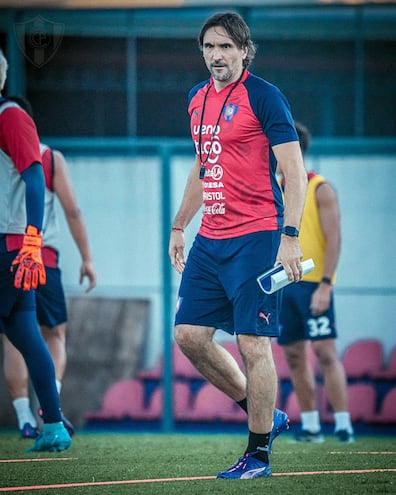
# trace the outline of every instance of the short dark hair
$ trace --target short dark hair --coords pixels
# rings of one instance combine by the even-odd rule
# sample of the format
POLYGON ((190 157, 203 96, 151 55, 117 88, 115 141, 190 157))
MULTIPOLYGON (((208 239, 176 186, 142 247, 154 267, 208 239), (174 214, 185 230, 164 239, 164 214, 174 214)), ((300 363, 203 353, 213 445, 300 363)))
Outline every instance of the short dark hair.
POLYGON ((247 49, 247 55, 243 62, 244 67, 248 67, 255 57, 256 51, 256 47, 251 39, 250 30, 249 28, 243 19, 239 14, 232 12, 228 12, 224 13, 218 13, 208 18, 202 27, 198 36, 198 42, 200 50, 203 51, 203 39, 205 34, 208 29, 219 26, 225 29, 229 36, 240 49, 245 48, 247 49))
POLYGON ((311 134, 307 127, 301 123, 297 121, 294 122, 299 139, 301 149, 303 154, 307 151, 310 145, 311 141, 311 134))

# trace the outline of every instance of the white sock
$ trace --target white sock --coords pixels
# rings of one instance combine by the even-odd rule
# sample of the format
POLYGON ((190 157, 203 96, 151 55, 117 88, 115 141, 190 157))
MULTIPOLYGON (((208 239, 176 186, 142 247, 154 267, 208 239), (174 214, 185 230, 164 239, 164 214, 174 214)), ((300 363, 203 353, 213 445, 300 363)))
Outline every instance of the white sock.
POLYGON ((353 429, 351 421, 350 414, 348 411, 339 411, 334 413, 335 426, 335 430, 334 431, 336 432, 340 430, 347 430, 349 434, 350 433, 353 433, 353 429))
POLYGON ((301 412, 301 416, 302 430, 304 430, 308 431, 312 433, 316 433, 320 432, 321 428, 320 424, 319 411, 317 410, 313 410, 315 411, 311 411, 301 412))
POLYGON ((18 426, 21 430, 26 423, 30 423, 32 427, 37 428, 37 423, 36 419, 31 411, 29 398, 25 397, 21 397, 12 401, 13 406, 16 412, 17 417, 18 421, 18 426))
POLYGON ((61 381, 56 379, 56 386, 59 396, 61 391, 62 386, 62 382, 61 381))

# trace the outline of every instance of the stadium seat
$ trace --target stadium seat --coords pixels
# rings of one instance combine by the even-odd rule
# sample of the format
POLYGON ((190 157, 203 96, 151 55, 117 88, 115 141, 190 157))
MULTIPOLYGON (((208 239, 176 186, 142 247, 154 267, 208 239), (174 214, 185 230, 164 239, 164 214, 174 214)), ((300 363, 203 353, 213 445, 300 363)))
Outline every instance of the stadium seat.
MULTIPOLYGON (((351 416, 352 422, 360 421, 367 422, 368 418, 376 411, 377 394, 375 385, 370 383, 355 383, 348 385, 348 406, 351 416)), ((321 421, 325 423, 334 423, 334 415, 333 410, 330 404, 324 387, 320 388, 318 403, 321 421)))
MULTIPOLYGON (((183 382, 175 382, 173 390, 173 409, 174 419, 177 421, 189 421, 191 414, 191 392, 188 384, 183 382)), ((164 391, 162 386, 158 386, 154 391, 151 396, 148 407, 150 419, 159 419, 163 417, 164 397, 164 391)))
POLYGON ((192 400, 191 389, 187 383, 179 382, 181 383, 176 382, 174 385, 173 394, 173 409, 174 419, 177 421, 188 421, 191 419, 192 411, 192 406, 191 404, 192 400))
POLYGON ((144 387, 140 380, 121 380, 111 385, 105 393, 104 396, 101 410, 94 412, 86 412, 84 416, 88 420, 119 420, 128 417, 135 419, 146 419, 147 410, 145 406, 144 387))
MULTIPOLYGON (((366 422, 375 412, 376 408, 377 394, 375 386, 370 383, 356 383, 348 385, 348 406, 350 413, 352 422, 361 421, 366 422)), ((320 409, 321 418, 323 422, 333 422, 334 418, 332 409, 329 403, 323 387, 320 409)))
POLYGON ((378 370, 378 371, 373 373, 373 378, 377 380, 396 380, 396 347, 394 347, 391 353, 389 361, 387 366, 383 369, 378 370))
POLYGON ((365 421, 375 412, 376 408, 377 394, 375 386, 369 383, 356 383, 354 384, 348 385, 348 405, 352 422, 360 420, 365 421))
POLYGON ((365 378, 363 377, 373 378, 383 367, 383 352, 382 343, 375 339, 368 339, 355 342, 349 345, 345 351, 342 360, 347 378, 365 378))
POLYGON ((198 391, 193 402, 191 419, 195 421, 213 421, 238 422, 246 422, 247 418, 246 413, 230 398, 210 383, 205 383, 198 391))
POLYGON ((384 424, 396 424, 396 387, 393 387, 387 392, 382 401, 379 412, 373 414, 368 418, 367 422, 371 423, 384 424))

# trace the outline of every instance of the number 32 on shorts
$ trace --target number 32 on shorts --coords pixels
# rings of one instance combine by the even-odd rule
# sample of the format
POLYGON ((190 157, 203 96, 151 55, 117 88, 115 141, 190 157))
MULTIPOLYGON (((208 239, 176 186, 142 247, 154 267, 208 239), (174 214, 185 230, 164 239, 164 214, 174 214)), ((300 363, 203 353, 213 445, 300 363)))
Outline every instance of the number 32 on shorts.
POLYGON ((331 334, 330 319, 326 316, 321 316, 317 318, 310 318, 307 322, 309 330, 309 338, 322 337, 331 334))

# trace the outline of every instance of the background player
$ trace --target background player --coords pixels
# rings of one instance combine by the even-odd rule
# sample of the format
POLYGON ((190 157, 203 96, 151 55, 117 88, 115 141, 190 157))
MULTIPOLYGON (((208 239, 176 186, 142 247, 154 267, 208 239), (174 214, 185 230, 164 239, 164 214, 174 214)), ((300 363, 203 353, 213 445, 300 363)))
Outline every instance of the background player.
MULTIPOLYGON (((58 222, 55 204, 55 197, 59 200, 73 238, 81 255, 80 284, 86 276, 90 282, 85 292, 92 290, 96 284, 96 275, 90 250, 86 227, 80 210, 78 206, 68 173, 65 159, 61 152, 51 149, 45 145, 41 144, 40 148, 46 187, 46 193, 43 232, 43 260, 46 268, 47 282, 45 286, 39 286, 36 291, 37 318, 43 335, 53 359, 55 367, 57 391, 60 393, 67 362, 66 343, 66 330, 67 312, 65 296, 61 280, 61 272, 59 268, 59 255, 58 222)), ((21 354, 4 335, 4 371, 6 382, 17 416, 22 437, 35 437, 37 433, 37 422, 30 406, 28 383, 28 372, 21 354)), ((33 113, 30 103, 23 97, 9 97, 10 100, 15 101, 33 118, 33 113)), ((74 431, 72 424, 63 415, 63 422, 71 435, 74 431)))
MULTIPOLYGON (((0 253, 0 329, 21 353, 26 363, 34 388, 43 411, 44 426, 42 432, 28 451, 61 451, 70 447, 71 439, 62 421, 59 398, 55 382, 55 372, 52 359, 37 324, 34 289, 40 284, 45 284, 45 270, 41 256, 42 240, 41 232, 44 212, 44 196, 45 186, 37 132, 33 121, 17 104, 2 97, 0 93, 0 253)), ((4 88, 8 66, 7 60, 0 49, 0 92, 4 88)))
MULTIPOLYGON (((337 196, 331 185, 320 175, 310 172, 308 176, 308 187, 306 201, 301 224, 300 240, 305 259, 312 258, 315 263, 315 269, 304 277, 300 284, 291 284, 284 289, 280 319, 281 331, 278 341, 283 347, 290 370, 291 379, 300 405, 302 429, 296 436, 296 441, 323 442, 319 414, 316 404, 316 389, 315 376, 308 357, 309 345, 312 345, 324 377, 324 385, 327 396, 334 411, 335 432, 340 442, 354 442, 353 431, 347 403, 347 384, 344 369, 337 355, 335 341, 337 335, 335 322, 333 288, 340 251, 341 238, 340 227, 340 214, 337 196)), ((304 125, 296 122, 296 128, 299 136, 301 149, 304 154, 310 145, 310 133, 304 125)))

